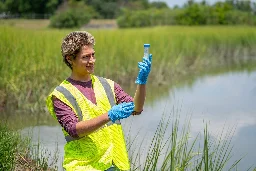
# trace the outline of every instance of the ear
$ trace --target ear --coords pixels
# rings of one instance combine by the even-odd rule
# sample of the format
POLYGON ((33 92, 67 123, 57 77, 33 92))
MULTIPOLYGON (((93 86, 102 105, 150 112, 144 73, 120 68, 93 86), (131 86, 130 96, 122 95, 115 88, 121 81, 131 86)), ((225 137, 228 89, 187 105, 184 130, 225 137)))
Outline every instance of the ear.
POLYGON ((68 61, 71 66, 72 66, 72 60, 71 56, 66 56, 66 60, 68 61))

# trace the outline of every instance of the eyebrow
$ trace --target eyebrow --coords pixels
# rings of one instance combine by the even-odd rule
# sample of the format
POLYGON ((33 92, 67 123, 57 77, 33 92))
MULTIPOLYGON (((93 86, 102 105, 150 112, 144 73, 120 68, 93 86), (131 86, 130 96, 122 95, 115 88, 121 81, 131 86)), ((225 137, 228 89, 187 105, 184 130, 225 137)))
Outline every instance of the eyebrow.
POLYGON ((91 53, 86 53, 83 55, 87 55, 95 53, 95 51, 91 53))

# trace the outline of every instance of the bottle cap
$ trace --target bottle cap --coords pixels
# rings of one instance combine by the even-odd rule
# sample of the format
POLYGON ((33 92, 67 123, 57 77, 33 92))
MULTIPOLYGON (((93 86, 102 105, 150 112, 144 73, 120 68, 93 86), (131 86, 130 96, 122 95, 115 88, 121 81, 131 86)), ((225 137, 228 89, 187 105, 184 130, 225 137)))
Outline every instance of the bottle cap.
POLYGON ((150 44, 144 44, 144 47, 150 47, 150 44))

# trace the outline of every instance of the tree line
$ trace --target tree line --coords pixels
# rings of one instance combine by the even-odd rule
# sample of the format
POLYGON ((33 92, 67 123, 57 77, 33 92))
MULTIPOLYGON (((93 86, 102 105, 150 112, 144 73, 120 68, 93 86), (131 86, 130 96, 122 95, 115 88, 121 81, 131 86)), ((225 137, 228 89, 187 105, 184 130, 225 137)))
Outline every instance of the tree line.
POLYGON ((211 5, 205 1, 197 2, 190 0, 181 7, 177 6, 171 9, 164 8, 160 9, 153 8, 144 10, 137 11, 125 10, 124 8, 122 15, 119 16, 117 20, 119 27, 142 27, 160 25, 256 25, 256 2, 246 1, 231 0, 227 0, 223 2, 217 2, 211 5))
POLYGON ((256 17, 256 2, 236 0, 227 0, 223 2, 217 2, 213 4, 209 4, 204 0, 200 2, 196 2, 193 0, 189 0, 181 6, 168 7, 166 3, 161 1, 151 2, 147 0, 67 0, 0 0, 0 15, 5 14, 6 18, 13 15, 23 18, 47 18, 51 18, 51 26, 60 28, 65 27, 78 27, 89 22, 92 19, 117 19, 118 25, 121 27, 139 27, 157 25, 195 25, 218 24, 243 24, 256 25, 255 15, 256 17))

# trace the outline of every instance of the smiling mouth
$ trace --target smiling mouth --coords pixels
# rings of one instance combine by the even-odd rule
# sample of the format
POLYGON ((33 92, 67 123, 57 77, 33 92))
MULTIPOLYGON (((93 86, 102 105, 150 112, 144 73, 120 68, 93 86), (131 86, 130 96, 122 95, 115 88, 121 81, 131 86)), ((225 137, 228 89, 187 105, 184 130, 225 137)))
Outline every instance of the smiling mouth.
POLYGON ((86 68, 87 68, 91 69, 95 67, 93 66, 86 66, 86 68))

